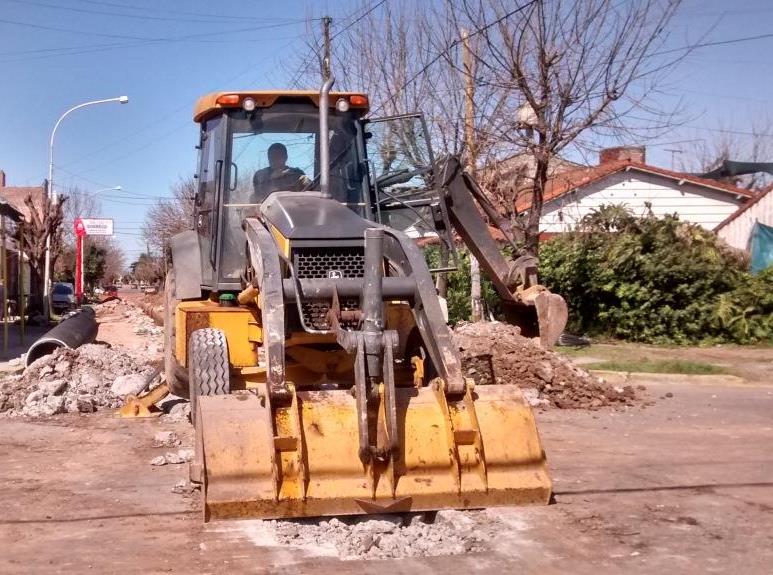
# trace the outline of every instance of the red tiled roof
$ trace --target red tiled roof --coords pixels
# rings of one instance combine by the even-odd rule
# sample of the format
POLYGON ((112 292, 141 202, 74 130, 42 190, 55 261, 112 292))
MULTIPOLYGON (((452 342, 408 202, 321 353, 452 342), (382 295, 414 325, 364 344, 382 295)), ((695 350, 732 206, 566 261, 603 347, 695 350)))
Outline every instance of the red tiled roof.
MULTIPOLYGON (((599 180, 615 173, 629 170, 658 175, 678 181, 682 181, 719 191, 749 197, 753 197, 752 193, 745 189, 713 180, 703 178, 689 174, 677 172, 646 164, 625 160, 605 163, 595 166, 568 171, 557 175, 547 181, 543 202, 546 203, 574 190, 599 180)), ((516 212, 526 212, 531 206, 531 195, 527 193, 521 195, 516 201, 516 212)))
POLYGON ((766 188, 756 193, 752 199, 745 203, 714 228, 714 232, 718 232, 724 227, 737 218, 754 205, 766 196, 773 191, 773 185, 771 185, 766 188))

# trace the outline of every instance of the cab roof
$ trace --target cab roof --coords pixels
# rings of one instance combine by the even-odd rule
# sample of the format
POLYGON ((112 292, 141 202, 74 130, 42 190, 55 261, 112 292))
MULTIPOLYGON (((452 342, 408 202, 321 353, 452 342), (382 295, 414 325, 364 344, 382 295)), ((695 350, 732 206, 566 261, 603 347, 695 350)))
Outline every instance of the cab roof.
MULTIPOLYGON (((286 97, 297 99, 304 98, 318 106, 320 97, 319 91, 305 90, 249 90, 245 91, 220 91, 207 94, 199 98, 195 104, 193 118, 195 122, 201 122, 224 109, 240 107, 245 98, 252 98, 257 106, 263 108, 272 106, 279 98, 286 97)), ((369 103, 366 95, 356 92, 330 92, 329 98, 331 107, 335 107, 337 101, 342 98, 349 100, 351 108, 362 109, 365 113, 368 109, 369 103), (352 95, 357 97, 352 101, 352 95)))

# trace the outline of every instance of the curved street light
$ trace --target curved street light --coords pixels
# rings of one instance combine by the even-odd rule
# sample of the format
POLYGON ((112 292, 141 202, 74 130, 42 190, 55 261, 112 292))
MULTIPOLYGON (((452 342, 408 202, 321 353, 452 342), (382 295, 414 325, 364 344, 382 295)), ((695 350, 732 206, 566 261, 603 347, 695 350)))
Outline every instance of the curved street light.
MULTIPOLYGON (((122 104, 126 104, 129 100, 128 96, 121 96, 113 98, 90 101, 74 106, 63 113, 59 118, 54 126, 50 137, 49 146, 49 167, 47 189, 47 194, 51 198, 52 206, 56 206, 57 202, 57 196, 53 184, 53 154, 56 131, 63 120, 71 113, 78 109, 93 105, 99 104, 116 102, 122 104)), ((46 239, 45 259, 44 272, 44 310, 46 318, 50 318, 50 287, 51 265, 51 234, 47 232, 46 239)))
POLYGON ((93 192, 87 192, 86 195, 90 196, 94 196, 102 192, 109 191, 121 191, 123 187, 119 185, 117 186, 99 189, 93 192))

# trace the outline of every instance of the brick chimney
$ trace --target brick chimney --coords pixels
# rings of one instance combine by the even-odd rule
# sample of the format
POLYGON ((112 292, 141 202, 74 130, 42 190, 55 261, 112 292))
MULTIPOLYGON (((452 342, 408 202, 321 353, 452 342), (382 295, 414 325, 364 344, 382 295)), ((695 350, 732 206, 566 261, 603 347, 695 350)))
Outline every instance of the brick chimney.
POLYGON ((610 162, 625 161, 641 163, 646 163, 646 155, 644 146, 623 146, 603 149, 599 153, 599 166, 610 162))
POLYGON ((2 170, 0 170, 0 188, 5 187, 6 187, 6 175, 4 171, 2 170))

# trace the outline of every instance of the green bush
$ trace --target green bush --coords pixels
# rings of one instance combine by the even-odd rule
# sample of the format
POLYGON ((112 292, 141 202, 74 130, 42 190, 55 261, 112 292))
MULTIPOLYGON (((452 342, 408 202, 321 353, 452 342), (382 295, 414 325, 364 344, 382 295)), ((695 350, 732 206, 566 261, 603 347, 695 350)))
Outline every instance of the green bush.
POLYGON ((583 220, 576 232, 560 236, 545 243, 540 250, 541 282, 566 299, 570 310, 569 331, 651 343, 672 343, 725 342, 748 343, 773 340, 773 269, 753 277, 746 270, 748 266, 744 256, 728 247, 712 233, 696 225, 682 222, 676 216, 636 218, 619 206, 603 206, 583 220))

